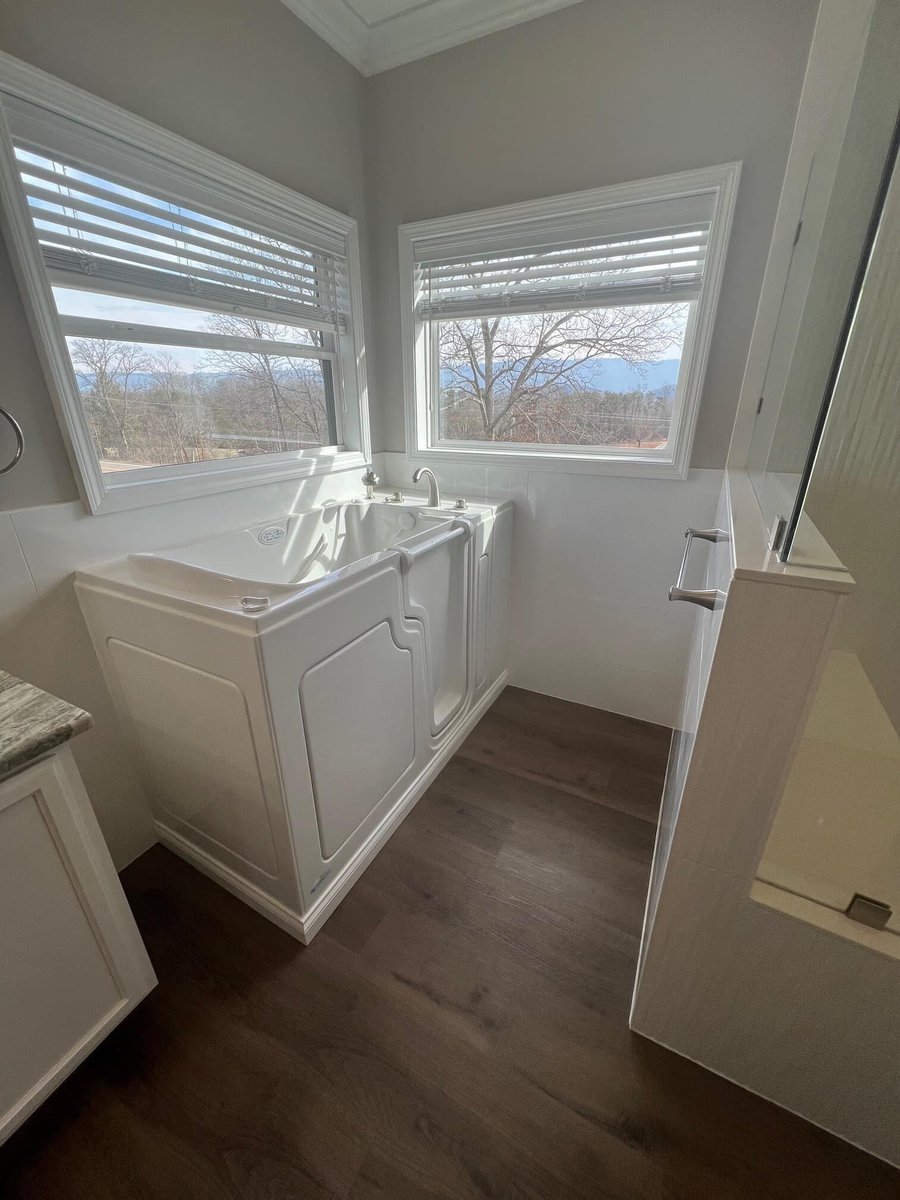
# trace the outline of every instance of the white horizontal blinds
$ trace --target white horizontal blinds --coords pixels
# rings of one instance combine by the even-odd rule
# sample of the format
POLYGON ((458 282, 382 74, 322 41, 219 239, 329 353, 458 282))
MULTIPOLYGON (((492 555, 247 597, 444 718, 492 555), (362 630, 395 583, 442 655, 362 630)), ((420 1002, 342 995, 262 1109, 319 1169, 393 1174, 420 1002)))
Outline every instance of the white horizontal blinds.
POLYGON ((16 141, 15 150, 19 172, 44 262, 54 284, 162 301, 198 304, 211 309, 294 323, 334 332, 345 326, 339 276, 344 265, 338 256, 240 225, 142 189, 104 169, 96 169, 16 141))
POLYGON ((593 240, 487 253, 483 251, 420 261, 417 265, 420 300, 416 309, 420 320, 469 318, 507 313, 528 313, 662 302, 685 302, 697 299, 702 282, 710 224, 708 219, 675 226, 601 236, 593 240))

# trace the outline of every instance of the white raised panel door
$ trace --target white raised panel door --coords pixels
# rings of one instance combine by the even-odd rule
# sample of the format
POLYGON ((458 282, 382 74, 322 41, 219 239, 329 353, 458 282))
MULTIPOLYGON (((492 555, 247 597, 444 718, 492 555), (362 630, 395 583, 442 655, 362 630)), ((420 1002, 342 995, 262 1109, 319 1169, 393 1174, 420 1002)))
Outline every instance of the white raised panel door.
POLYGON ((0 1141, 4 1140, 157 983, 152 968, 68 747, 63 745, 56 753, 0 784, 0 961, 3 970, 0 992, 0 1141))
POLYGON ((300 696, 321 846, 325 859, 334 855, 410 767, 415 759, 414 669, 411 650, 396 643, 389 622, 386 618, 306 671, 300 682, 300 696))
POLYGON ((428 764, 431 752, 428 740, 431 704, 425 669, 425 640, 422 624, 405 616, 400 569, 390 558, 361 576, 325 585, 316 602, 263 633, 259 639, 270 701, 270 716, 282 772, 286 808, 307 910, 327 884, 359 852, 428 764))
POLYGON ((453 529, 410 551, 404 557, 402 572, 406 615, 423 627, 425 642, 425 664, 431 701, 431 733, 437 737, 464 705, 469 694, 470 665, 469 661, 470 569, 476 531, 468 522, 460 521, 453 529))

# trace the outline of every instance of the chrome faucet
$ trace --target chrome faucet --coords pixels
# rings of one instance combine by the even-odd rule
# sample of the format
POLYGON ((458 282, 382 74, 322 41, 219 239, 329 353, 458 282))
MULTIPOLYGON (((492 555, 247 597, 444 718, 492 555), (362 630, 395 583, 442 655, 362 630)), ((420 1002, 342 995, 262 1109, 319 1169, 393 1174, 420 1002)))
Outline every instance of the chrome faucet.
POLYGON ((427 476, 428 488, 428 507, 439 508, 441 503, 439 486, 436 477, 431 469, 424 467, 419 467, 414 472, 412 478, 412 483, 418 483, 423 476, 427 476))

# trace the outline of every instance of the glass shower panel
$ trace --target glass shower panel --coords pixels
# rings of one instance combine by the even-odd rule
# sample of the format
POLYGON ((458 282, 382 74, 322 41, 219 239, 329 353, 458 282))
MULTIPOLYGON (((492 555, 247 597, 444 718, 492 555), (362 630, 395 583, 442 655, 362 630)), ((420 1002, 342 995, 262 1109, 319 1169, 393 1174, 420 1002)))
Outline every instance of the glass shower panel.
POLYGON ((835 636, 758 872, 760 879, 844 913, 858 894, 876 903, 863 911, 900 935, 900 364, 900 171, 895 167, 801 510, 792 556, 808 562, 823 544, 841 560, 856 582, 846 599, 835 636))
POLYGON ((809 449, 840 345, 845 318, 852 303, 872 218, 880 197, 880 187, 897 115, 898 97, 896 62, 900 59, 900 6, 893 0, 877 0, 860 68, 848 74, 824 126, 813 160, 748 456, 748 468, 770 530, 779 516, 787 519, 797 500, 809 449))

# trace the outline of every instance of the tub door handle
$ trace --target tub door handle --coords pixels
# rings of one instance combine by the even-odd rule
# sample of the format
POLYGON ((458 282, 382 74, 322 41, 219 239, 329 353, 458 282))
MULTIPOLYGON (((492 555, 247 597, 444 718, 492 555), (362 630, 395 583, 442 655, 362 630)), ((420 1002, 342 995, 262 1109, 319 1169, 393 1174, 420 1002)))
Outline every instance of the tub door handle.
POLYGON ((678 575, 675 584, 669 588, 668 597, 669 601, 685 601, 712 610, 724 603, 725 593, 717 589, 685 589, 683 585, 691 546, 695 538, 714 543, 728 539, 727 531, 719 529, 699 529, 687 528, 685 532, 685 546, 678 575))

